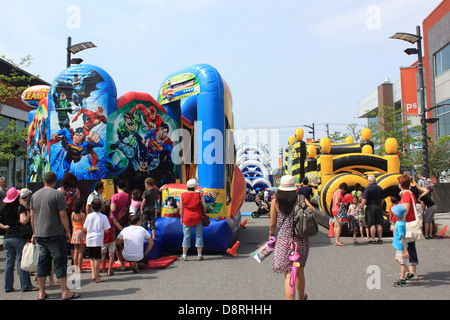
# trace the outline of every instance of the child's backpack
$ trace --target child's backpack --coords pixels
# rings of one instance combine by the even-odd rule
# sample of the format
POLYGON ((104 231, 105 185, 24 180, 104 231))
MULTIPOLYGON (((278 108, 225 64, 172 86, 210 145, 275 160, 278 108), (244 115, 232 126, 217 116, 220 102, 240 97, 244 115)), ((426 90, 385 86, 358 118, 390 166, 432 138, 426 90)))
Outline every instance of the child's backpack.
POLYGON ((62 188, 65 199, 65 201, 67 205, 67 211, 68 213, 72 213, 73 211, 74 202, 76 198, 76 191, 74 192, 70 192, 62 188))
POLYGON ((299 203, 295 207, 294 213, 293 228, 293 237, 300 238, 307 238, 316 235, 318 232, 318 225, 316 221, 315 215, 315 211, 307 205, 305 199, 304 195, 301 195, 299 203))

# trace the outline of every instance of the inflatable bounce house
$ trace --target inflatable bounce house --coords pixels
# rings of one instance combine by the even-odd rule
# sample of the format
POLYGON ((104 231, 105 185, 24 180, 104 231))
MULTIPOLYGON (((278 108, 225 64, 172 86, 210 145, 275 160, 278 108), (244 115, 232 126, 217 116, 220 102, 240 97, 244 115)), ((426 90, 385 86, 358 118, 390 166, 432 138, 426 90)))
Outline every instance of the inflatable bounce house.
POLYGON ((264 190, 273 186, 273 178, 269 155, 269 152, 266 147, 261 144, 249 145, 242 143, 236 146, 236 164, 244 175, 247 189, 264 190))
POLYGON ((30 111, 28 150, 28 186, 32 189, 38 188, 46 172, 54 171, 60 181, 65 172, 72 172, 78 178, 80 191, 86 199, 96 181, 104 180, 106 189, 102 196, 108 200, 114 192, 114 181, 120 178, 128 181, 129 189, 144 189, 144 180, 149 177, 155 178, 158 187, 162 187, 161 208, 161 217, 156 220, 156 232, 157 240, 151 254, 165 250, 181 250, 182 228, 177 208, 181 193, 185 192, 187 179, 196 178, 199 183, 199 191, 203 193, 207 202, 211 224, 204 228, 204 251, 225 251, 239 230, 240 220, 240 208, 245 198, 245 180, 240 170, 235 164, 232 101, 230 90, 216 69, 206 64, 195 65, 168 76, 162 83, 156 100, 148 93, 129 92, 118 98, 114 81, 105 71, 98 67, 88 64, 73 66, 60 73, 53 82, 46 97, 41 97, 37 109, 30 111))
MULTIPOLYGON (((282 174, 289 174, 295 177, 299 184, 304 177, 308 177, 309 184, 314 187, 314 196, 312 200, 313 204, 317 206, 317 212, 323 225, 328 227, 329 219, 332 215, 332 195, 338 189, 340 184, 344 182, 349 186, 347 193, 351 193, 359 183, 363 188, 368 187, 367 175, 374 175, 378 184, 384 191, 386 207, 390 207, 390 196, 399 193, 398 183, 397 179, 400 175, 400 162, 397 152, 397 140, 391 137, 385 141, 385 149, 386 155, 380 156, 373 154, 374 144, 370 141, 371 133, 369 128, 362 129, 362 142, 353 142, 352 137, 347 137, 345 143, 331 143, 329 139, 325 138, 307 143, 303 142, 303 131, 300 127, 289 139, 289 146, 285 152, 285 166, 282 174)), ((389 225, 388 212, 385 212, 384 219, 387 227, 389 225)))

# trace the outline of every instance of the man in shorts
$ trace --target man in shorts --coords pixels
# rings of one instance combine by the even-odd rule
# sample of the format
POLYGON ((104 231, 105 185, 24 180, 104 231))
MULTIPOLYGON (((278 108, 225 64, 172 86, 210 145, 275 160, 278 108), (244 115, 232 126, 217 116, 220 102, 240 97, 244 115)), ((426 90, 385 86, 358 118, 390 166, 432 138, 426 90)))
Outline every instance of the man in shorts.
POLYGON ((59 282, 63 300, 74 299, 80 297, 80 294, 71 292, 67 285, 67 242, 70 241, 70 230, 68 218, 66 212, 67 205, 66 204, 64 194, 54 189, 57 182, 57 175, 53 172, 47 172, 44 177, 44 187, 36 192, 33 196, 30 203, 30 216, 33 233, 33 240, 37 242, 39 253, 39 257, 37 269, 37 275, 39 287, 39 300, 45 300, 48 295, 45 290, 45 285, 47 276, 51 276, 52 264, 55 275, 59 282))
POLYGON ((370 234, 371 238, 369 242, 373 244, 383 242, 382 238, 383 228, 382 226, 383 222, 383 211, 384 193, 382 188, 376 184, 376 180, 374 175, 369 175, 367 179, 368 183, 368 187, 364 190, 360 207, 360 212, 364 209, 362 209, 366 204, 366 210, 365 217, 367 225, 370 230, 370 234), (375 234, 379 235, 378 236, 378 240, 375 240, 375 234))

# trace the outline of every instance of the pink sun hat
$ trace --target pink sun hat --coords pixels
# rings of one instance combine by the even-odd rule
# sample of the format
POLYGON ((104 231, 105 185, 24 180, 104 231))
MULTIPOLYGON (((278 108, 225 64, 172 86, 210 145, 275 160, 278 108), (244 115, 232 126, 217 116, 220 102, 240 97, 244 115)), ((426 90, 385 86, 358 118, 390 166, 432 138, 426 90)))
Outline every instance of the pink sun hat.
POLYGON ((3 200, 4 203, 11 203, 15 201, 20 194, 20 191, 13 187, 12 187, 6 192, 6 196, 3 200))

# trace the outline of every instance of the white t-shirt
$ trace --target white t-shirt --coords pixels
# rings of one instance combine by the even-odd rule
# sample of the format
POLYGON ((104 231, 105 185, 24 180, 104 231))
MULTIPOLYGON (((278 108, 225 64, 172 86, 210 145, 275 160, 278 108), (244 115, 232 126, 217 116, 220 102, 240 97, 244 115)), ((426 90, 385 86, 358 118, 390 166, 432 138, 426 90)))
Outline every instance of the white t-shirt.
POLYGON ((131 225, 123 229, 117 237, 118 238, 124 241, 124 249, 122 253, 124 259, 128 261, 141 261, 144 257, 144 241, 149 238, 152 238, 148 231, 141 226, 131 225))
MULTIPOLYGON (((96 212, 91 212, 93 213, 88 214, 83 227, 87 229, 86 240, 86 247, 98 247, 103 245, 103 240, 105 231, 111 228, 108 218, 104 214, 96 212)), ((112 230, 109 231, 112 232, 112 230)))

